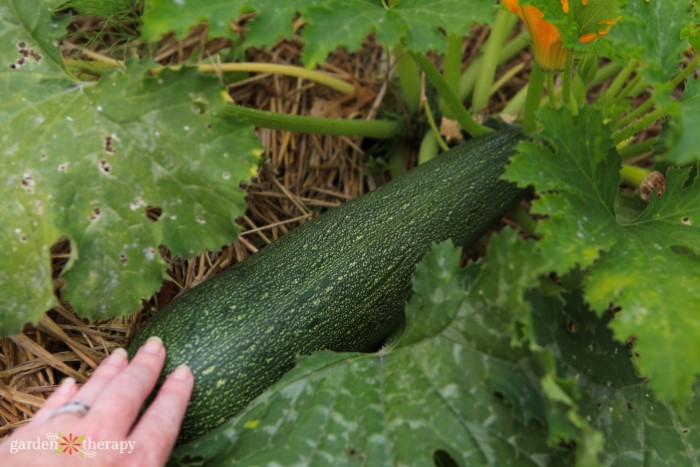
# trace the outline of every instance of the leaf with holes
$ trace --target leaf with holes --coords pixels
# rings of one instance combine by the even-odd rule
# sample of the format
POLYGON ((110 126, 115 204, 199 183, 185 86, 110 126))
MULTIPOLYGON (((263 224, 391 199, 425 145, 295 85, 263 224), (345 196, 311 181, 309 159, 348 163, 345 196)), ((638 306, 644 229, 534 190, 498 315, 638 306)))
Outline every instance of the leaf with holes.
POLYGON ((584 302, 581 293, 563 293, 564 306, 554 306, 561 300, 532 295, 532 307, 537 310, 534 317, 536 342, 556 356, 556 371, 559 377, 572 381, 571 395, 575 400, 577 414, 587 421, 603 435, 604 446, 600 453, 602 465, 613 466, 664 465, 675 466, 694 466, 700 464, 700 382, 696 381, 688 404, 680 411, 654 397, 648 381, 641 378, 635 372, 630 357, 634 358, 635 347, 615 341, 608 327, 621 317, 608 311, 602 318, 597 318, 584 302))
POLYGON ((305 25, 300 35, 306 44, 303 58, 305 65, 311 67, 322 61, 336 48, 344 47, 351 51, 358 49, 369 34, 374 33, 379 42, 390 47, 404 41, 410 51, 442 50, 444 46, 444 32, 455 34, 466 34, 474 23, 490 23, 495 11, 494 1, 488 0, 435 0, 429 3, 422 0, 402 0, 389 8, 384 0, 292 0, 281 2, 277 0, 236 0, 201 2, 190 0, 149 0, 147 4, 144 20, 143 36, 147 40, 156 40, 166 33, 173 32, 181 38, 190 28, 202 21, 208 22, 210 37, 235 37, 229 23, 245 13, 255 13, 254 18, 246 25, 245 46, 271 46, 281 39, 291 37, 294 30, 293 25, 296 15, 300 14, 305 25))
POLYGON ((543 124, 542 141, 523 143, 507 171, 507 177, 523 186, 535 185, 540 197, 533 206, 534 212, 548 217, 538 224, 537 232, 542 236, 541 248, 557 272, 564 274, 576 265, 588 269, 584 283, 586 301, 601 314, 614 305, 623 308, 619 317, 610 324, 617 338, 622 342, 633 336, 638 337, 637 349, 641 356, 636 363, 643 374, 651 377, 650 385, 662 399, 682 404, 700 367, 700 322, 694 312, 694 304, 700 303, 700 227, 700 186, 695 169, 670 169, 667 174, 664 193, 656 192, 645 210, 633 221, 617 220, 615 202, 619 185, 618 172, 621 162, 611 140, 610 129, 599 110, 587 106, 575 117, 565 110, 547 108, 541 110, 540 117, 543 124))
POLYGON ((204 78, 194 70, 150 76, 149 64, 130 63, 126 70, 113 71, 98 82, 80 82, 66 72, 56 44, 66 23, 51 20, 52 7, 61 2, 31 2, 4 0, 0 4, 0 88, 4 98, 0 104, 0 117, 3 160, 0 171, 3 182, 0 210, 2 220, 0 262, 0 296, 4 297, 0 318, 0 335, 16 333, 26 321, 36 321, 56 302, 52 285, 51 248, 62 236, 70 239, 71 260, 63 272, 63 295, 83 317, 104 318, 132 312, 161 285, 167 267, 158 250, 164 244, 173 255, 190 257, 208 248, 215 249, 234 240, 239 230, 233 220, 245 211, 240 181, 249 178, 256 165, 257 140, 249 127, 237 125, 217 117, 218 106, 222 104, 216 80, 204 78))
POLYGON ((670 161, 676 164, 682 165, 700 161, 700 148, 698 148, 696 132, 700 122, 700 83, 698 79, 689 79, 685 84, 683 97, 671 120, 670 128, 668 134, 673 150, 668 152, 668 157, 670 161))

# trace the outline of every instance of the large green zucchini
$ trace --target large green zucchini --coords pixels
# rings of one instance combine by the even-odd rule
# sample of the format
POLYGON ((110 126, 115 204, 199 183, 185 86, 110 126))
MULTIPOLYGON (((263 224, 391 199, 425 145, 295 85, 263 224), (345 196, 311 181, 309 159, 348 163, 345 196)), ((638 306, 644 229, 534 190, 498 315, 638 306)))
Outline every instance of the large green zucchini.
POLYGON ((293 367, 296 356, 324 349, 338 351, 373 351, 401 323, 405 303, 410 296, 412 271, 432 243, 449 239, 463 245, 476 240, 521 198, 522 191, 500 178, 509 157, 522 137, 515 131, 500 131, 470 141, 445 153, 372 192, 344 204, 299 227, 244 261, 184 293, 150 319, 131 345, 131 353, 151 335, 161 336, 168 352, 165 372, 170 372, 180 363, 188 363, 196 378, 194 393, 181 431, 180 442, 189 441, 223 423, 293 367))

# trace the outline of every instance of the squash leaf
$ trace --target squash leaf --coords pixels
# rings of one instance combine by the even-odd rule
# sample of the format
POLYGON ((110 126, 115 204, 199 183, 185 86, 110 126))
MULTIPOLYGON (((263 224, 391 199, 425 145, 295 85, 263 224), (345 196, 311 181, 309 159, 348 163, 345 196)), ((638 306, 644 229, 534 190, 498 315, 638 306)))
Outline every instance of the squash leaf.
POLYGON ((509 229, 491 238, 487 262, 459 270, 459 252, 448 244, 436 245, 417 268, 413 281, 415 294, 407 306, 407 330, 396 344, 370 354, 321 352, 301 359, 298 366, 231 420, 209 434, 174 450, 170 465, 433 465, 435 459, 449 457, 459 465, 654 465, 668 459, 676 465, 696 465, 700 443, 700 384, 684 414, 655 399, 646 381, 635 374, 628 347, 614 340, 607 326, 613 318, 612 312, 599 319, 585 304, 581 293, 562 292, 546 295, 534 290, 511 300, 498 295, 513 285, 521 291, 537 283, 540 260, 528 267, 512 266, 510 254, 524 251, 536 258, 537 242, 524 241, 509 229), (531 308, 533 323, 532 343, 528 349, 509 345, 508 306, 525 303, 531 308), (560 441, 576 442, 575 452, 560 441))
MULTIPOLYGON (((564 294, 565 306, 553 306, 551 298, 532 295, 532 306, 536 310, 534 315, 536 342, 556 356, 556 370, 558 377, 573 381, 578 415, 604 435, 604 448, 599 452, 602 465, 628 466, 649 465, 698 465, 700 461, 700 383, 696 381, 688 405, 680 411, 654 397, 649 381, 638 376, 630 359, 634 357, 635 349, 614 339, 608 327, 622 316, 608 312, 600 319, 587 307, 580 292, 564 294)), ((578 465, 592 465, 579 461, 578 465)))
POLYGON ((313 67, 338 47, 344 47, 351 51, 357 50, 369 33, 375 33, 378 41, 391 48, 404 41, 408 49, 414 51, 443 50, 445 46, 444 33, 465 35, 474 23, 487 23, 492 20, 495 10, 494 2, 490 0, 435 0, 428 3, 422 0, 402 0, 388 8, 386 0, 292 0, 281 2, 277 0, 235 0, 200 2, 192 0, 147 0, 144 18, 143 38, 151 41, 159 39, 164 34, 173 32, 180 38, 193 26, 202 21, 209 23, 209 37, 236 37, 228 24, 245 13, 255 12, 255 18, 248 24, 244 47, 273 46, 279 39, 291 37, 296 14, 300 14, 305 26, 300 35, 306 44, 303 60, 306 66, 313 67))
POLYGON ((0 2, 0 86, 4 98, 0 104, 3 156, 0 177, 3 181, 0 215, 2 227, 0 231, 0 293, 4 305, 0 311, 0 336, 16 333, 26 321, 35 322, 56 303, 52 282, 51 247, 62 237, 69 238, 72 257, 63 271, 63 295, 82 317, 106 318, 136 311, 141 301, 156 292, 165 277, 166 265, 158 249, 162 244, 174 255, 189 257, 234 241, 239 229, 233 222, 244 210, 243 194, 238 182, 249 178, 257 163, 254 154, 260 144, 251 129, 216 117, 218 106, 222 104, 216 80, 200 76, 196 71, 168 72, 152 77, 149 63, 130 63, 126 69, 109 73, 97 82, 80 82, 66 71, 57 44, 66 24, 52 19, 52 8, 61 2, 4 0, 0 2))
POLYGON ((700 161, 700 149, 697 144, 697 129, 700 124, 700 84, 698 79, 688 79, 685 84, 683 97, 673 110, 673 117, 670 121, 667 135, 674 150, 668 152, 668 160, 675 164, 682 165, 700 161))
POLYGON ((533 212, 547 216, 538 226, 543 254, 550 259, 554 269, 562 275, 577 265, 587 269, 584 285, 586 301, 601 315, 612 306, 621 306, 620 316, 609 323, 617 339, 624 342, 633 337, 637 338, 635 348, 640 357, 635 361, 642 374, 650 377, 650 385, 661 399, 682 405, 700 368, 700 323, 691 304, 700 303, 700 287, 697 280, 700 275, 700 229, 697 221, 700 216, 700 185, 696 180, 696 172, 690 168, 668 170, 664 194, 655 193, 644 211, 631 222, 616 218, 615 203, 619 182, 617 173, 621 164, 602 113, 593 107, 584 107, 576 118, 566 110, 555 110, 549 107, 541 110, 540 117, 543 126, 542 141, 523 143, 506 172, 508 178, 523 186, 534 185, 540 197, 533 206, 533 212))

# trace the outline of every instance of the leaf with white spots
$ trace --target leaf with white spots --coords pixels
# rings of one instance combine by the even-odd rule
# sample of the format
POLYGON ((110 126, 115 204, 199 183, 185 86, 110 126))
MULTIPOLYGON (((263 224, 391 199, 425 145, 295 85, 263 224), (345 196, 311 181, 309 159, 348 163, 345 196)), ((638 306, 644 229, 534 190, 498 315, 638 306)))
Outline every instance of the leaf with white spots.
MULTIPOLYGON (((490 268, 502 269, 499 260, 483 267, 473 266, 459 270, 460 250, 445 242, 435 246, 418 267, 413 281, 415 294, 407 306, 407 329, 397 343, 372 354, 347 354, 323 352, 301 359, 297 367, 235 417, 210 434, 176 450, 172 461, 182 465, 432 465, 437 452, 445 452, 460 465, 568 465, 571 459, 571 451, 547 445, 547 431, 541 421, 547 419, 546 400, 534 370, 539 365, 527 350, 511 347, 508 320, 488 306, 496 289, 485 289, 480 277, 494 277, 493 272, 483 273, 490 268)), ((503 244, 525 246, 509 232, 503 244)))
POLYGON ((514 292, 505 300, 499 295, 511 285, 521 291, 536 281, 539 261, 528 267, 514 267, 521 277, 510 272, 509 255, 533 256, 537 243, 520 240, 509 230, 493 236, 486 263, 459 270, 459 252, 446 244, 435 246, 418 267, 414 279, 415 294, 407 307, 407 329, 396 345, 371 354, 347 354, 323 352, 301 359, 297 367, 230 421, 204 437, 175 449, 171 465, 243 466, 268 465, 434 465, 435 453, 446 453, 459 465, 592 465, 700 465, 700 384, 696 384, 689 403, 682 412, 656 399, 647 381, 637 376, 630 358, 635 349, 615 341, 608 327, 613 315, 609 312, 599 319, 585 304, 581 293, 559 292, 548 296, 530 289, 518 302, 532 309, 532 345, 529 350, 510 346, 506 302, 518 305, 514 292), (559 441, 573 441, 577 444, 574 453, 559 441))
POLYGON ((204 2, 192 0, 149 0, 146 4, 143 33, 145 39, 153 41, 172 31, 181 38, 192 27, 205 20, 208 24, 210 37, 237 37, 229 24, 245 13, 255 13, 254 18, 246 24, 245 46, 272 46, 283 37, 290 38, 294 32, 293 23, 299 14, 305 25, 300 35, 306 44, 303 60, 308 67, 323 61, 335 48, 344 47, 351 51, 358 49, 369 34, 373 33, 379 42, 390 47, 404 41, 409 50, 424 51, 445 49, 444 32, 461 35, 467 34, 472 24, 491 22, 496 6, 492 0, 434 0, 428 3, 423 0, 402 0, 389 7, 385 0, 241 0, 219 0, 204 2))
POLYGON ((637 376, 630 358, 636 359, 636 347, 615 341, 608 326, 621 317, 610 312, 598 319, 586 305, 580 292, 563 294, 566 306, 556 306, 560 299, 533 296, 536 342, 549 351, 556 359, 556 371, 559 377, 570 381, 578 415, 603 435, 604 446, 600 453, 602 466, 700 466, 700 381, 696 380, 688 404, 680 411, 654 397, 649 381, 637 376))
POLYGON ((682 404, 700 367, 700 324, 694 304, 700 303, 700 186, 695 169, 670 169, 667 173, 663 194, 655 193, 645 210, 632 221, 617 218, 614 202, 618 192, 620 159, 611 140, 610 131, 601 112, 591 107, 584 107, 576 118, 565 110, 542 109, 540 116, 544 128, 541 142, 523 143, 507 170, 507 177, 522 186, 534 185, 540 195, 532 210, 548 217, 537 225, 542 250, 557 272, 563 275, 577 264, 587 269, 584 283, 585 299, 601 315, 613 304, 622 308, 619 318, 610 323, 617 339, 623 342, 632 336, 638 337, 636 347, 641 356, 636 363, 642 374, 650 377, 650 385, 663 400, 682 404))
POLYGON ((15 333, 28 321, 36 322, 56 302, 52 284, 51 248, 62 236, 70 239, 71 259, 62 274, 64 296, 82 317, 105 318, 132 312, 161 285, 167 268, 158 248, 164 244, 172 254, 189 257, 234 241, 239 229, 232 221, 244 211, 243 193, 238 182, 249 178, 256 165, 255 152, 259 145, 250 128, 217 117, 218 105, 223 105, 217 80, 200 76, 196 71, 168 72, 151 77, 149 64, 130 63, 127 68, 107 74, 98 82, 80 82, 66 71, 57 44, 66 24, 52 19, 53 6, 61 2, 5 0, 0 2, 0 123, 3 129, 0 139, 2 193, 0 212, 2 227, 0 231, 0 296, 4 299, 0 317, 0 336, 15 333))

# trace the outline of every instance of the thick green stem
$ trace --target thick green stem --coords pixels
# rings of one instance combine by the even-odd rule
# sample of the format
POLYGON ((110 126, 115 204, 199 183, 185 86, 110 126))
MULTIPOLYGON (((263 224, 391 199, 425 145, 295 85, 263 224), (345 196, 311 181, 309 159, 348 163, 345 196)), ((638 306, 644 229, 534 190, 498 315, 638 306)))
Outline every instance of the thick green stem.
MULTIPOLYGON (((309 70, 305 68, 296 66, 270 63, 241 62, 239 63, 203 64, 197 65, 198 70, 203 73, 214 72, 257 72, 278 74, 302 78, 322 84, 345 94, 353 94, 356 87, 352 84, 319 71, 309 70)), ((109 58, 85 49, 81 52, 86 56, 100 63, 100 68, 105 70, 124 66, 123 62, 109 58)), ((161 72, 165 69, 178 70, 182 68, 182 65, 160 67, 151 68, 151 73, 155 75, 161 72)), ((77 67, 78 61, 74 60, 70 64, 77 67)))
POLYGON ((514 116, 518 115, 521 111, 525 103, 527 95, 528 95, 529 85, 526 85, 518 91, 515 96, 511 98, 501 112, 501 114, 508 116, 514 116))
POLYGON ((571 85, 573 73, 573 63, 574 57, 573 53, 569 53, 567 56, 566 66, 563 75, 563 94, 562 101, 565 106, 570 107, 573 114, 578 115, 578 106, 575 97, 572 92, 572 85, 571 85))
POLYGON ((416 114, 420 108, 421 94, 421 81, 419 71, 415 63, 405 51, 401 45, 397 45, 394 50, 394 55, 397 61, 397 74, 404 101, 410 114, 416 114))
POLYGON ((633 97, 633 91, 642 81, 641 75, 637 74, 630 80, 626 84, 622 89, 615 97, 613 101, 614 104, 620 103, 629 96, 632 95, 633 97))
POLYGON ((545 75, 547 95, 548 95, 550 105, 555 108, 557 107, 557 102, 555 94, 554 79, 554 72, 546 72, 545 75))
POLYGON ((632 137, 652 124, 668 115, 668 111, 664 109, 656 109, 628 126, 617 131, 612 137, 616 145, 632 137))
MULTIPOLYGON (((648 99, 643 103, 615 124, 615 129, 619 129, 624 127, 638 118, 648 110, 652 108, 655 103, 655 99, 653 97, 648 99)), ((700 56, 696 56, 669 84, 669 89, 674 89, 682 83, 696 68, 700 60, 700 56)))
MULTIPOLYGON (((465 101, 473 91, 476 83, 477 78, 481 72, 484 59, 483 53, 470 64, 462 75, 460 82, 460 90, 459 95, 460 101, 465 101)), ((514 57, 529 45, 528 41, 529 35, 528 30, 524 30, 511 40, 506 43, 504 47, 500 50, 498 60, 498 65, 502 65, 514 57)))
POLYGON ((651 171, 637 166, 623 166, 620 171, 620 177, 623 182, 633 187, 638 188, 642 183, 646 177, 651 171))
POLYGON ((605 92, 601 98, 611 103, 613 101, 615 96, 621 89, 624 85, 627 80, 630 76, 636 69, 638 61, 633 59, 629 62, 627 66, 621 70, 605 92))
MULTIPOLYGON (((453 93, 458 94, 460 84, 462 57, 462 37, 450 34, 447 38, 447 49, 444 56, 444 78, 453 93)), ((440 109, 442 114, 453 120, 454 116, 444 100, 440 99, 440 109)))
POLYGON ((331 119, 305 116, 301 116, 258 110, 232 104, 225 106, 223 111, 225 115, 241 119, 257 127, 268 128, 303 133, 345 136, 356 136, 380 139, 390 139, 398 135, 402 129, 400 123, 395 121, 375 120, 361 120, 331 119))
POLYGON ((524 131, 529 134, 535 132, 537 128, 536 112, 540 106, 544 81, 544 73, 540 66, 536 63, 533 63, 524 110, 523 127, 524 131))
POLYGON ((655 145, 658 141, 658 137, 656 138, 649 138, 642 142, 634 144, 629 144, 622 147, 618 148, 618 152, 620 156, 623 160, 631 158, 645 154, 652 151, 655 145))
POLYGON ((471 116, 436 68, 424 53, 419 53, 411 52, 411 55, 421 69, 429 79, 452 112, 460 125, 468 134, 474 137, 494 131, 489 128, 481 125, 471 116))
MULTIPOLYGON (((301 78, 319 83, 345 94, 353 94, 356 87, 352 84, 334 77, 330 76, 323 72, 312 70, 297 66, 267 63, 243 62, 241 63, 203 64, 197 65, 199 72, 257 72, 278 74, 301 78)), ((173 69, 178 69, 179 65, 174 67, 167 67, 173 69)), ((164 68, 156 68, 156 73, 164 68)))
POLYGON ((622 67, 618 64, 614 62, 610 62, 598 70, 594 78, 590 84, 590 86, 596 86, 601 84, 606 81, 614 75, 622 70, 622 67))
POLYGON ((474 92, 472 100, 472 110, 478 112, 487 106, 499 59, 499 54, 506 40, 516 23, 518 17, 501 8, 498 12, 489 36, 484 46, 483 59, 476 80, 474 92))
POLYGON ((616 123, 614 127, 617 130, 626 126, 638 118, 650 109, 652 108, 656 101, 652 98, 649 98, 635 109, 623 118, 616 123))

